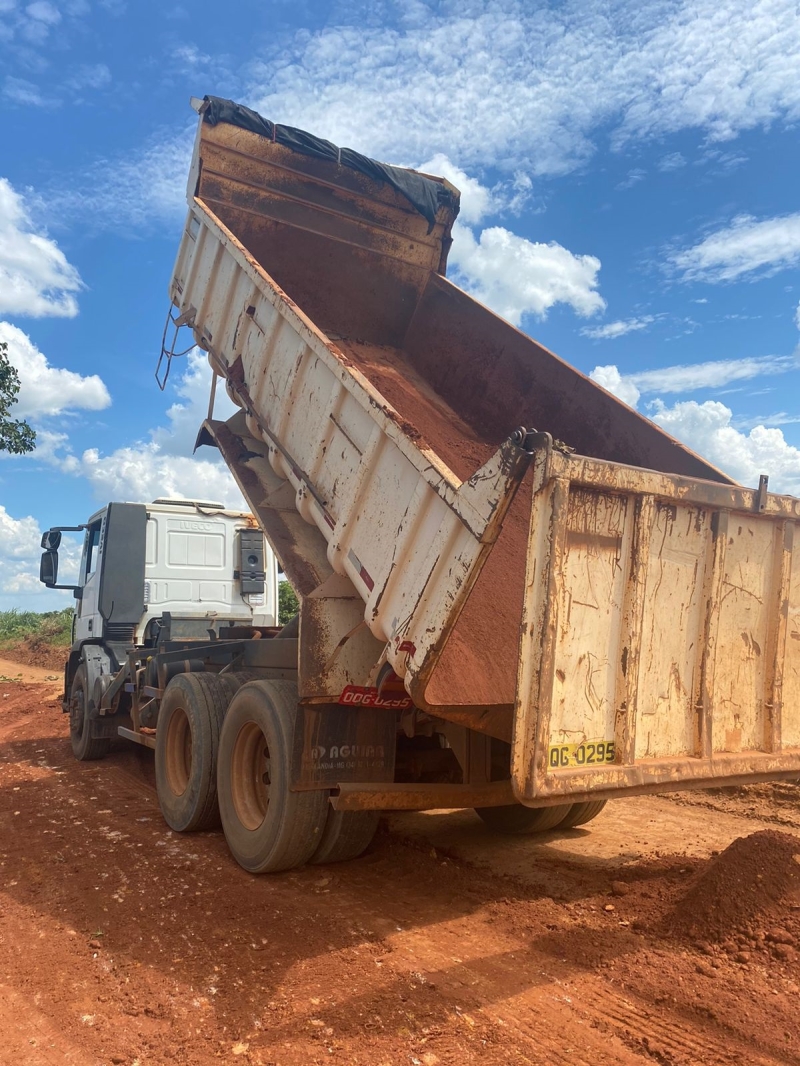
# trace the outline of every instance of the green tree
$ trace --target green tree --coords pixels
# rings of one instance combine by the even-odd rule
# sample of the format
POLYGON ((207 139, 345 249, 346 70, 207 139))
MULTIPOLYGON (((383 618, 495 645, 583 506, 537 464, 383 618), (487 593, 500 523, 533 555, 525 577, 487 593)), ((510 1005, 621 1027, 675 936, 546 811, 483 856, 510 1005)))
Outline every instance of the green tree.
POLYGON ((280 625, 285 625, 299 612, 299 603, 298 598, 290 583, 286 580, 279 581, 278 594, 279 616, 278 621, 280 625))
POLYGON ((10 364, 7 353, 7 344, 0 341, 0 451, 6 451, 15 454, 24 454, 34 450, 36 438, 35 432, 25 421, 11 419, 8 413, 16 399, 20 390, 19 376, 15 367, 10 364))

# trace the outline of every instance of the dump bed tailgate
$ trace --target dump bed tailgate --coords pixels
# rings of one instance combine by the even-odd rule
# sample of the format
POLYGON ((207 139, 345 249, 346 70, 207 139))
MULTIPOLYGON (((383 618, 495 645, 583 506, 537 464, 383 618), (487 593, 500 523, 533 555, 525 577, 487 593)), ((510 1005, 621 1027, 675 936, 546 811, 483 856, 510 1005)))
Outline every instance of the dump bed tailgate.
POLYGON ((793 549, 800 500, 553 452, 533 504, 513 741, 513 788, 523 802, 580 794, 610 795, 621 790, 648 791, 678 785, 731 783, 739 778, 800 770, 800 565, 793 549))

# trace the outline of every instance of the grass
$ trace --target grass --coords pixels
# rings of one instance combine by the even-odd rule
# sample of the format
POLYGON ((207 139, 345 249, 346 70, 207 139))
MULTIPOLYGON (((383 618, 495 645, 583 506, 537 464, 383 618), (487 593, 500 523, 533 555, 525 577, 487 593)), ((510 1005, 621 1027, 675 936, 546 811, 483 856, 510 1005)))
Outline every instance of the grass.
POLYGON ((41 643, 58 646, 71 644, 71 633, 73 608, 66 608, 60 611, 40 613, 16 610, 0 611, 0 644, 17 644, 29 638, 41 643))

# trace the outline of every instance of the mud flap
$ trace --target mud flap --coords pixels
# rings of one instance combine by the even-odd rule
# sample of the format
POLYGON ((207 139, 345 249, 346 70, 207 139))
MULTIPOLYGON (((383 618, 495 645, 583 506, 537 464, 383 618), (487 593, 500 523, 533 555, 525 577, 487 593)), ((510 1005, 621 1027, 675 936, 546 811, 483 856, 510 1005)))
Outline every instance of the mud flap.
POLYGON ((335 787, 341 783, 362 782, 392 782, 394 778, 397 723, 396 711, 392 709, 346 707, 337 704, 299 705, 294 738, 291 787, 293 791, 335 787))

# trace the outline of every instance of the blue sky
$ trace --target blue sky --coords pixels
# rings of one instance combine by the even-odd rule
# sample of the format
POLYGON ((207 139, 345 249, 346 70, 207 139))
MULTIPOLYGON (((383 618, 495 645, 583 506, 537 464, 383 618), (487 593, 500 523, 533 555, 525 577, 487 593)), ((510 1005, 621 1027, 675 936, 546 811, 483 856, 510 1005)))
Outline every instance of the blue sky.
POLYGON ((800 91, 800 12, 794 0, 639 0, 635 3, 427 2, 170 4, 136 0, 0 0, 0 333, 22 378, 19 410, 39 431, 39 447, 32 457, 0 459, 0 606, 45 610, 71 601, 37 585, 39 531, 53 524, 79 523, 108 499, 140 500, 170 493, 239 502, 231 478, 209 454, 191 458, 191 446, 206 403, 208 372, 201 358, 189 357, 162 395, 153 377, 185 206, 185 184, 195 118, 188 97, 208 93, 236 98, 266 115, 387 161, 445 173, 464 193, 448 272, 458 283, 746 484, 768 472, 773 490, 800 493, 800 204, 798 198, 800 91))

